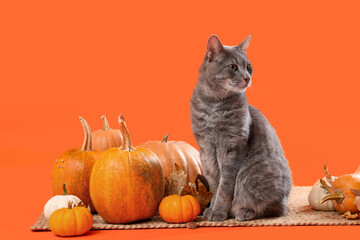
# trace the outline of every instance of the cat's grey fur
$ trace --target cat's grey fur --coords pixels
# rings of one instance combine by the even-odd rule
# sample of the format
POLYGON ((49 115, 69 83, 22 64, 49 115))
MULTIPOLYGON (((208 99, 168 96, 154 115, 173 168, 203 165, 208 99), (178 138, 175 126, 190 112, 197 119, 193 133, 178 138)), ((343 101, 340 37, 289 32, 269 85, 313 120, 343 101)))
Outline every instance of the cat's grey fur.
POLYGON ((290 190, 292 185, 291 174, 279 140, 274 129, 262 113, 246 101, 245 89, 251 85, 252 67, 247 57, 246 53, 250 40, 250 36, 237 46, 223 46, 217 36, 213 35, 209 39, 207 45, 207 52, 199 71, 199 77, 191 99, 191 121, 193 134, 200 148, 200 157, 205 175, 213 191, 213 197, 210 205, 204 212, 204 216, 210 221, 222 221, 230 217, 234 217, 239 221, 249 220, 257 218, 285 215, 288 210, 287 203, 290 190))

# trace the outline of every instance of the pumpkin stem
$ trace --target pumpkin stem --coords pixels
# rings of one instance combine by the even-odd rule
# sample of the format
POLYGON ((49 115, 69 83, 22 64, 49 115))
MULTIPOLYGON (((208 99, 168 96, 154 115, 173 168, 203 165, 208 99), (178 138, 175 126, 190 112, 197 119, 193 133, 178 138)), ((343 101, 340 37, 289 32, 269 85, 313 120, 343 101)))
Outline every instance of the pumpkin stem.
POLYGON ((63 185, 64 196, 65 196, 69 195, 67 193, 66 185, 64 182, 63 185))
POLYGON ((323 188, 329 192, 330 192, 330 190, 331 186, 325 181, 322 179, 320 179, 320 183, 322 188, 323 188))
POLYGON ((88 124, 85 119, 80 116, 79 117, 79 118, 82 124, 84 131, 85 136, 84 137, 84 141, 82 146, 81 151, 93 151, 92 146, 92 137, 90 128, 88 124))
POLYGON ((325 163, 324 168, 324 170, 326 179, 329 183, 331 186, 333 182, 332 179, 332 178, 328 171, 328 169, 325 163))
POLYGON ((131 151, 136 150, 132 145, 132 143, 129 131, 126 125, 124 117, 123 117, 121 113, 118 119, 120 130, 121 135, 123 136, 124 141, 122 146, 120 146, 120 149, 123 150, 131 151))
POLYGON ((182 192, 183 192, 184 186, 181 186, 178 193, 178 196, 181 196, 182 192))
POLYGON ((343 192, 339 190, 337 191, 336 192, 325 197, 320 201, 320 205, 321 204, 329 200, 334 200, 338 202, 340 204, 342 203, 345 197, 343 193, 341 193, 343 192))
POLYGON ((110 130, 112 129, 110 128, 107 120, 107 119, 105 115, 102 115, 101 118, 103 120, 104 128, 102 129, 103 131, 110 130))
POLYGON ((167 142, 168 140, 169 134, 166 134, 164 138, 163 138, 161 142, 167 142))

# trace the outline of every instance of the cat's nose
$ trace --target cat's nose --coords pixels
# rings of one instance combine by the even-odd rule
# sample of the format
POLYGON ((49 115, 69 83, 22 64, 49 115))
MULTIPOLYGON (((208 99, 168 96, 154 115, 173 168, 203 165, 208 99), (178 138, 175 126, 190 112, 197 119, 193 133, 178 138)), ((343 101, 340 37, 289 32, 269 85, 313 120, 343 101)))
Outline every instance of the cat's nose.
POLYGON ((249 84, 250 80, 250 78, 246 78, 244 79, 247 84, 249 84))

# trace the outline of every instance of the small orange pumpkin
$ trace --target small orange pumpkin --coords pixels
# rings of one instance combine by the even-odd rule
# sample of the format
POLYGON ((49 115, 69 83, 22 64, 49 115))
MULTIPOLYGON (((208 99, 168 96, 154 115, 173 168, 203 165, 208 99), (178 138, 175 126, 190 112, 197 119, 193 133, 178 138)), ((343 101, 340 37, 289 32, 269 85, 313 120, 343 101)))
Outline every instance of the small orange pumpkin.
POLYGON ((119 129, 112 129, 110 128, 107 120, 105 115, 101 116, 102 119, 104 124, 104 128, 96 131, 92 132, 92 141, 93 147, 95 150, 104 151, 114 147, 119 147, 121 146, 123 142, 123 138, 121 134, 119 129))
POLYGON ((83 201, 86 206, 90 206, 92 212, 96 211, 95 210, 90 198, 89 189, 89 184, 90 174, 94 163, 97 158, 101 152, 92 150, 91 137, 91 133, 90 128, 85 119, 79 117, 83 127, 85 135, 83 145, 81 149, 71 149, 63 153, 56 161, 53 167, 52 174, 52 189, 54 195, 63 195, 63 183, 66 183, 67 191, 69 195, 74 195, 78 197, 83 201))
POLYGON ((163 220, 169 223, 185 223, 196 219, 197 215, 199 215, 201 208, 199 203, 197 199, 191 195, 180 196, 184 187, 181 187, 178 194, 171 195, 164 198, 161 202, 159 208, 159 213, 163 220))
POLYGON ((150 141, 140 144, 139 146, 146 148, 154 152, 159 158, 161 162, 164 172, 165 177, 168 183, 170 174, 173 173, 176 164, 182 168, 187 174, 187 182, 195 183, 196 179, 199 174, 203 176, 203 172, 200 161, 200 156, 199 151, 189 144, 185 142, 181 141, 168 141, 169 134, 167 134, 162 141, 150 141))
POLYGON ((132 146, 130 135, 125 123, 124 118, 120 114, 119 121, 120 131, 124 139, 123 145, 118 148, 112 148, 102 153, 95 163, 92 170, 90 178, 90 193, 92 201, 98 213, 106 222, 113 223, 127 223, 150 218, 155 215, 164 194, 165 186, 164 174, 158 157, 152 152, 145 148, 132 146))
POLYGON ((326 177, 329 184, 321 179, 320 181, 323 187, 328 190, 330 194, 322 199, 321 202, 322 203, 331 199, 334 205, 334 206, 338 212, 343 213, 349 211, 353 214, 359 212, 355 202, 356 195, 360 195, 360 173, 356 172, 353 174, 349 174, 343 175, 332 181, 330 175, 326 166, 324 168, 326 177))
POLYGON ((49 223, 50 230, 57 235, 62 236, 75 236, 82 235, 88 232, 91 228, 93 224, 93 218, 89 210, 83 206, 71 208, 62 208, 57 210, 50 216, 49 223))

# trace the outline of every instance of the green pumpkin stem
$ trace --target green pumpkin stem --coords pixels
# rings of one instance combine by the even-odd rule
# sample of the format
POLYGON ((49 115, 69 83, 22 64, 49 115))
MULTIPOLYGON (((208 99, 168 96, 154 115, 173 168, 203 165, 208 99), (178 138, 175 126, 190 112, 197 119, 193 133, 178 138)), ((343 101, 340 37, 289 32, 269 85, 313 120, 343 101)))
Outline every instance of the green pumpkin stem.
POLYGON ((92 137, 90 128, 88 124, 85 119, 80 116, 79 117, 79 118, 83 127, 84 131, 84 139, 83 144, 81 150, 82 151, 93 151, 92 146, 92 137))
POLYGON ((168 140, 169 134, 166 134, 164 138, 163 138, 161 142, 167 142, 168 140))
POLYGON ((339 190, 337 191, 336 192, 325 197, 320 201, 320 205, 321 204, 329 200, 334 200, 338 202, 340 204, 342 203, 345 198, 344 193, 343 195, 342 191, 339 190))
POLYGON ((67 193, 66 185, 64 182, 63 185, 64 196, 65 196, 69 195, 67 193))
POLYGON ((105 115, 102 115, 101 118, 103 120, 104 128, 102 129, 103 131, 110 130, 112 129, 110 128, 107 120, 107 119, 105 115))
POLYGON ((184 186, 181 186, 178 192, 178 196, 181 196, 182 192, 183 192, 184 186))
POLYGON ((120 132, 123 137, 124 141, 123 140, 123 145, 121 146, 120 147, 121 150, 132 151, 136 150, 137 149, 133 147, 129 131, 126 125, 124 117, 123 118, 122 114, 121 114, 118 119, 120 130, 120 132))

